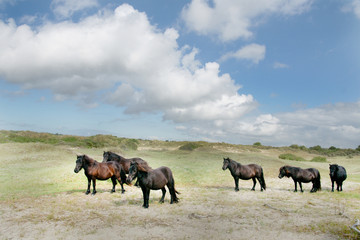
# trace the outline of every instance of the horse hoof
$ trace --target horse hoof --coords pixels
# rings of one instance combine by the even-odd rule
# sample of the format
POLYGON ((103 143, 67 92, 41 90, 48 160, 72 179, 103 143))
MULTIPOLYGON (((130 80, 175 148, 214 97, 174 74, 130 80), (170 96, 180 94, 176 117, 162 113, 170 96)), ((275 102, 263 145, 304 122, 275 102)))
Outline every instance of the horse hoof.
POLYGON ((95 195, 96 193, 97 192, 93 192, 92 195, 95 195))
POLYGON ((125 190, 121 190, 123 191, 120 193, 124 194, 125 192, 125 190))
POLYGON ((85 192, 86 196, 87 195, 91 192, 85 192))
POLYGON ((240 189, 235 189, 236 192, 240 191, 238 190, 240 189))
POLYGON ((255 189, 251 189, 251 191, 255 191, 255 189))

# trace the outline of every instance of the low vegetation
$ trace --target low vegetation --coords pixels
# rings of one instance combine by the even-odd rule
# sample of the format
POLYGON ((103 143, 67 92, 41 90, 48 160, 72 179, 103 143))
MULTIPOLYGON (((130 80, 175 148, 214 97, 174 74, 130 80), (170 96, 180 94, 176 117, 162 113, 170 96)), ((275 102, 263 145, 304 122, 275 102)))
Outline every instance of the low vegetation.
POLYGON ((306 161, 305 159, 299 156, 293 155, 295 154, 287 153, 283 153, 285 154, 281 154, 280 153, 279 158, 282 159, 297 161, 306 161))
POLYGON ((302 149, 291 147, 277 148, 259 145, 234 145, 225 143, 185 142, 132 139, 126 139, 108 135, 99 135, 88 137, 28 132, 0 131, 0 239, 69 239, 73 237, 81 239, 123 238, 142 239, 146 238, 161 239, 233 239, 240 238, 277 239, 283 238, 296 239, 358 239, 358 235, 348 229, 360 215, 360 157, 354 149, 350 156, 338 156, 334 157, 310 153, 308 148, 302 149), (117 193, 110 194, 111 181, 97 181, 98 192, 95 196, 85 195, 87 181, 82 170, 79 174, 74 173, 76 154, 86 154, 101 162, 103 152, 110 149, 129 157, 142 157, 154 168, 165 166, 170 167, 174 175, 176 189, 180 192, 180 203, 170 205, 168 191, 163 204, 157 203, 161 196, 161 191, 152 191, 150 195, 150 208, 145 210, 141 206, 143 200, 141 190, 134 186, 125 186, 126 194, 121 194, 117 184, 117 193), (244 164, 255 163, 263 167, 267 190, 260 193, 260 185, 255 186, 256 191, 251 191, 252 181, 239 181, 240 192, 235 192, 233 178, 228 170, 222 171, 223 157, 228 157, 244 164), (309 193, 312 184, 303 184, 304 193, 294 193, 292 179, 278 179, 279 167, 288 164, 304 167, 316 167, 321 173, 322 191, 313 194, 309 193), (347 168, 348 178, 344 184, 344 192, 331 193, 328 162, 337 163, 347 168), (290 153, 305 160, 295 162, 287 157, 280 159, 278 153, 290 153))

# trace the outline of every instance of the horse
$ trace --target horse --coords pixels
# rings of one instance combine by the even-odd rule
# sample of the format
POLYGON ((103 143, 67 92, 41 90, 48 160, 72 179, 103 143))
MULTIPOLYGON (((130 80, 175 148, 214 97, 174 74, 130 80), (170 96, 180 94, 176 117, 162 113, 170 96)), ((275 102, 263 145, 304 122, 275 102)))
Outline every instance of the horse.
POLYGON ((342 185, 344 180, 346 180, 347 176, 347 174, 345 168, 336 164, 330 164, 329 168, 330 170, 330 176, 332 184, 332 192, 334 192, 334 182, 336 182, 337 186, 337 191, 342 191, 342 185))
POLYGON ((166 193, 165 184, 170 192, 171 198, 170 204, 177 203, 179 200, 176 194, 180 194, 175 188, 175 183, 172 172, 168 167, 163 166, 156 169, 151 169, 148 165, 143 165, 136 161, 132 161, 130 165, 129 174, 127 178, 127 182, 131 182, 136 176, 138 179, 138 181, 143 193, 143 201, 144 201, 143 205, 144 209, 149 207, 149 200, 150 190, 157 190, 162 189, 162 196, 159 202, 164 204, 164 198, 166 193))
MULTIPOLYGON (((110 151, 105 152, 104 150, 103 156, 103 160, 102 162, 116 161, 117 162, 121 165, 124 170, 126 174, 129 174, 130 165, 131 161, 135 161, 140 163, 141 165, 145 165, 151 169, 151 168, 146 161, 142 159, 137 157, 135 158, 130 158, 128 159, 121 156, 117 154, 110 151)), ((138 186, 138 181, 136 181, 135 186, 138 186)))
POLYGON ((310 192, 315 192, 319 190, 321 190, 321 180, 320 182, 321 177, 319 172, 318 170, 314 168, 302 169, 298 167, 287 166, 284 166, 279 169, 279 176, 277 176, 281 179, 285 176, 289 178, 290 176, 293 180, 295 185, 295 189, 294 192, 297 192, 297 183, 299 183, 300 188, 301 192, 303 192, 302 185, 302 183, 307 183, 312 182, 313 184, 312 188, 310 192))
POLYGON ((229 169, 232 176, 233 176, 235 183, 235 191, 239 191, 239 187, 238 185, 239 179, 246 180, 252 179, 253 181, 253 186, 251 190, 255 191, 256 182, 256 178, 258 180, 261 187, 261 191, 266 190, 266 185, 265 181, 262 167, 256 164, 243 165, 229 158, 224 158, 223 165, 222 169, 224 170, 229 169))
POLYGON ((106 180, 111 178, 113 185, 111 192, 115 192, 116 179, 120 184, 122 189, 122 193, 126 192, 125 191, 123 185, 126 181, 126 177, 125 172, 120 164, 114 161, 105 163, 99 162, 91 158, 86 155, 77 155, 76 165, 74 171, 77 174, 83 167, 85 175, 88 179, 88 189, 87 187, 86 195, 90 194, 90 189, 91 181, 93 181, 93 190, 92 195, 96 195, 96 179, 101 180, 106 180))

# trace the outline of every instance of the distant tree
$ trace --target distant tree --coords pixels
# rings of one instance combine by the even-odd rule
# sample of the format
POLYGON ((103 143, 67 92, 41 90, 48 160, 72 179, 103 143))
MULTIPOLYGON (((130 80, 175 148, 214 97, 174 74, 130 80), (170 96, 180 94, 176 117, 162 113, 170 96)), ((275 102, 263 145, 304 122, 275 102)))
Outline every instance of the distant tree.
POLYGON ((261 146, 263 145, 259 142, 255 142, 254 144, 253 142, 253 146, 261 146))
POLYGON ((360 151, 360 145, 355 149, 358 151, 360 151))
POLYGON ((322 149, 320 145, 317 145, 309 148, 310 150, 321 151, 322 149))
POLYGON ((337 148, 333 146, 329 147, 329 150, 337 150, 337 148))

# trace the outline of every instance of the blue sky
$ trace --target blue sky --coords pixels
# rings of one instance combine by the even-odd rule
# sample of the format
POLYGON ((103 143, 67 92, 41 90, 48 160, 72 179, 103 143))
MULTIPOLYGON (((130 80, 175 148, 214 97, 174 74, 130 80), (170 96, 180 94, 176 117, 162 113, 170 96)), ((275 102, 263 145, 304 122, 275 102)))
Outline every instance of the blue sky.
POLYGON ((167 140, 199 140, 225 142, 240 144, 251 144, 258 141, 265 145, 286 146, 293 144, 312 146, 317 145, 356 148, 360 143, 360 0, 292 0, 257 1, 203 0, 171 1, 165 0, 150 1, 146 0, 121 1, 93 0, 72 1, 68 0, 36 1, 16 0, 0 0, 0 129, 11 130, 29 130, 43 132, 80 135, 109 134, 124 137, 167 140))

